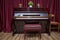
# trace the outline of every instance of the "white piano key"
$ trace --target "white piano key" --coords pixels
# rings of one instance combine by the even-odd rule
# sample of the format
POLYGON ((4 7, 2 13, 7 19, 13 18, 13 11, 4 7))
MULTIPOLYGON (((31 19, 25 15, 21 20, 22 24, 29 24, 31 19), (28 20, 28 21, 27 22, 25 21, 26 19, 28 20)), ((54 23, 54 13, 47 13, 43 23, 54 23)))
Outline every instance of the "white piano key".
POLYGON ((18 19, 49 19, 47 18, 15 18, 18 19))

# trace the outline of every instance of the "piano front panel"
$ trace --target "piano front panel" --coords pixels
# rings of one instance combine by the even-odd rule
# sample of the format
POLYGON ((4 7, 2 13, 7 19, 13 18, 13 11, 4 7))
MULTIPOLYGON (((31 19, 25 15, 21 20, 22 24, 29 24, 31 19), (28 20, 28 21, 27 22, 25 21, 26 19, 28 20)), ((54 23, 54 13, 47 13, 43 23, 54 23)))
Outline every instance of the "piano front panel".
POLYGON ((46 25, 50 24, 48 23, 49 22, 45 20, 43 21, 44 20, 38 21, 31 20, 33 21, 28 20, 25 20, 21 21, 15 21, 17 33, 20 33, 18 32, 22 33, 24 31, 23 26, 24 28, 24 24, 41 24, 42 26, 42 32, 47 32, 47 27, 50 27, 46 25))

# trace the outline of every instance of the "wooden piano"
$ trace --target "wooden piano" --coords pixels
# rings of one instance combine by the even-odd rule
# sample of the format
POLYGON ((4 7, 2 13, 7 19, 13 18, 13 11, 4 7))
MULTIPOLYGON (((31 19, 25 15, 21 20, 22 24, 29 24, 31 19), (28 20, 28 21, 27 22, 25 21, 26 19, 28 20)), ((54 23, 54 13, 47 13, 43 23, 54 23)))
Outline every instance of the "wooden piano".
POLYGON ((45 8, 14 8, 13 12, 14 10, 13 14, 14 12, 13 16, 14 14, 13 18, 13 22, 11 23, 15 26, 12 26, 13 34, 18 33, 23 33, 23 29, 24 31, 23 26, 25 24, 34 24, 32 23, 38 24, 42 24, 42 33, 46 33, 50 34, 49 29, 50 24, 48 14, 48 10, 47 12, 45 8))

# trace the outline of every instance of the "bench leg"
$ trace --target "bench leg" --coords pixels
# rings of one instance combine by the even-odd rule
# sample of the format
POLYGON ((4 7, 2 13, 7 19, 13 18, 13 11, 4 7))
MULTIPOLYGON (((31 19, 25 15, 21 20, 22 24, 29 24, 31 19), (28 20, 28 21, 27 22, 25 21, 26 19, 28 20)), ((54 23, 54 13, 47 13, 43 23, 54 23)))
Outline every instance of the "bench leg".
POLYGON ((24 40, 26 40, 26 30, 24 33, 24 40))
POLYGON ((39 40, 41 40, 41 32, 39 32, 39 40))

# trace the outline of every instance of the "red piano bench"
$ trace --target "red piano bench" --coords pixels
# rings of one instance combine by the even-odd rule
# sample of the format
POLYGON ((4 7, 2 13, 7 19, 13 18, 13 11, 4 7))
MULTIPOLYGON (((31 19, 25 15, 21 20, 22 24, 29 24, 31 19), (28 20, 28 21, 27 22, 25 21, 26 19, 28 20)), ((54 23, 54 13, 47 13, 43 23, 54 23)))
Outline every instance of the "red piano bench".
POLYGON ((24 24, 24 40, 26 39, 26 36, 27 32, 31 32, 36 31, 39 33, 39 37, 41 40, 41 25, 39 24, 24 24))

